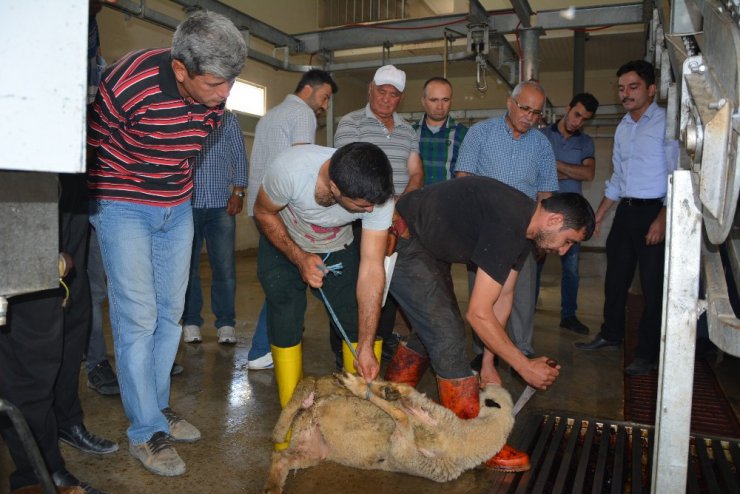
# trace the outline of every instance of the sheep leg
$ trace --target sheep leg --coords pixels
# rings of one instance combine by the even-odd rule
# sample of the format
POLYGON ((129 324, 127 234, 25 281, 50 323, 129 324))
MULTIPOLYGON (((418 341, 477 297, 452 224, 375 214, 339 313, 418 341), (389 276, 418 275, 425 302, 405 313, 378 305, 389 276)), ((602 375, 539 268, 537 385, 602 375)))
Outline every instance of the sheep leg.
POLYGON ((392 383, 382 383, 372 382, 369 388, 366 382, 360 377, 344 372, 341 376, 337 376, 338 381, 356 396, 363 399, 367 399, 374 405, 386 413, 396 422, 397 426, 408 428, 408 418, 405 412, 395 404, 395 401, 388 401, 387 396, 394 400, 399 399, 401 395, 396 393, 394 387, 388 385, 392 383))
POLYGON ((273 453, 270 468, 264 489, 264 494, 281 494, 288 474, 290 470, 306 468, 317 465, 322 461, 322 458, 314 456, 307 455, 305 451, 288 449, 288 450, 273 453))
POLYGON ((293 395, 282 411, 273 430, 272 437, 273 442, 280 443, 284 442, 293 421, 297 413, 301 410, 306 409, 313 405, 315 398, 314 383, 310 381, 310 386, 302 381, 296 388, 293 395))

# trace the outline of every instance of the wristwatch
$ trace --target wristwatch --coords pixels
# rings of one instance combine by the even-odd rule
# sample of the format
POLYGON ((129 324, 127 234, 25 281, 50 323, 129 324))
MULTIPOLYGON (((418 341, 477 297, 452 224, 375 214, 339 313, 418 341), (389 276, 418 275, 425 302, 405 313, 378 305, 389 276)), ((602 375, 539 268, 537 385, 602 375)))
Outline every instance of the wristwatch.
POLYGON ((233 191, 233 195, 234 195, 240 198, 244 198, 245 197, 245 193, 242 189, 242 191, 235 191, 237 190, 233 191))

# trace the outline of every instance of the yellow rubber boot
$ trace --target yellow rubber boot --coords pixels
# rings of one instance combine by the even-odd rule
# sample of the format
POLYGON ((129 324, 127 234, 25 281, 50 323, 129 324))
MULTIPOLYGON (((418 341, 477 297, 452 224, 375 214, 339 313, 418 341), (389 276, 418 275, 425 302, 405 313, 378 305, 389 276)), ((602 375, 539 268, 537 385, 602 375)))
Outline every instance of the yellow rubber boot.
MULTIPOLYGON (((274 372, 277 384, 280 404, 283 409, 289 401, 298 383, 303 378, 302 365, 302 344, 300 343, 294 346, 285 348, 271 345, 274 367, 274 372)), ((286 442, 280 443, 275 443, 275 450, 281 450, 287 448, 290 437, 290 431, 286 438, 286 442)))
MULTIPOLYGON (((354 356, 346 341, 342 341, 343 369, 350 373, 356 374, 356 370, 354 366, 354 356)), ((381 361, 382 343, 383 339, 378 337, 375 340, 373 348, 374 354, 379 363, 381 361)), ((356 349, 357 343, 353 341, 352 348, 356 349)))

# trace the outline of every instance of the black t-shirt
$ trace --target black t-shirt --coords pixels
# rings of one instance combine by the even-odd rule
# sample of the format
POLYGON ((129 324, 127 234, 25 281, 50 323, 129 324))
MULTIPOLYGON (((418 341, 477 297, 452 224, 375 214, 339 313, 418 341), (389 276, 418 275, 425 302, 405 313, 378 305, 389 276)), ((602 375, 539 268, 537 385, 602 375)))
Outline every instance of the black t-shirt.
POLYGON ((504 283, 511 269, 519 270, 533 245, 526 237, 526 231, 537 204, 521 192, 494 179, 476 176, 466 176, 431 185, 404 195, 397 204, 397 209, 408 225, 410 231, 432 255, 443 261, 451 263, 474 263, 500 284, 504 283))

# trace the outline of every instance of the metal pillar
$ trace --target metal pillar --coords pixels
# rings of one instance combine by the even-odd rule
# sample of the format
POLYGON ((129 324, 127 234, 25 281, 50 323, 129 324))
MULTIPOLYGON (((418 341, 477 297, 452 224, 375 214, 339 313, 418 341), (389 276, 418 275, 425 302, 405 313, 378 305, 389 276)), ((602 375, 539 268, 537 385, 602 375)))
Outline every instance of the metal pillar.
POLYGON ((574 60, 573 71, 573 89, 572 94, 575 95, 585 91, 585 45, 587 33, 583 31, 574 31, 574 51, 573 56, 574 60))
POLYGON ((666 245, 661 340, 661 349, 656 412, 656 438, 653 459, 651 492, 656 494, 686 492, 690 432, 691 398, 693 391, 696 326, 700 305, 698 301, 702 230, 701 213, 698 208, 697 200, 698 194, 693 179, 694 173, 688 170, 677 170, 669 177, 666 228, 666 245))
POLYGON ((542 33, 542 28, 528 28, 520 30, 522 50, 522 60, 521 81, 534 80, 539 80, 540 59, 539 48, 539 38, 542 33))

